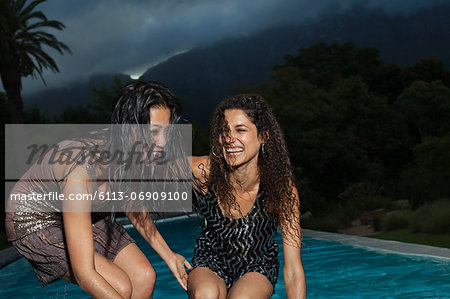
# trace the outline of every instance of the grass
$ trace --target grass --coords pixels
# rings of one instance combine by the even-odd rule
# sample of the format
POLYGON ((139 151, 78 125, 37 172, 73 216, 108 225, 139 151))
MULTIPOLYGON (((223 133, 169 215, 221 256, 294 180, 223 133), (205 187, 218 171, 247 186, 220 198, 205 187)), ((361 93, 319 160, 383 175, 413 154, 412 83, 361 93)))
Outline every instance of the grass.
POLYGON ((369 236, 367 237, 386 240, 402 241, 401 242, 420 244, 434 246, 439 247, 450 248, 450 233, 441 233, 437 234, 423 233, 412 233, 407 229, 399 229, 388 232, 385 232, 369 236))

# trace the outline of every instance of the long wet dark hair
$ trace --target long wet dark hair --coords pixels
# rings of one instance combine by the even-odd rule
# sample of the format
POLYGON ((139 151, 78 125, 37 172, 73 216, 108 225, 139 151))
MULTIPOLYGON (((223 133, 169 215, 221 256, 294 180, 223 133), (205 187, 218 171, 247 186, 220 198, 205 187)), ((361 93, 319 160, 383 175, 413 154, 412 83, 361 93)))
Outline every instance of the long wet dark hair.
POLYGON ((155 82, 149 82, 137 81, 128 84, 123 87, 121 91, 116 97, 114 106, 111 117, 111 124, 146 124, 150 123, 150 108, 169 108, 171 113, 171 123, 173 124, 178 123, 180 116, 180 104, 178 100, 169 89, 155 82))
MULTIPOLYGON (((121 150, 127 153, 131 151, 133 146, 132 137, 143 141, 148 144, 152 143, 148 125, 151 123, 150 108, 168 108, 170 111, 170 124, 177 124, 180 120, 180 102, 172 93, 168 88, 160 84, 153 82, 136 81, 128 84, 122 88, 121 92, 117 95, 111 117, 111 125, 109 142, 107 145, 110 151, 121 150)), ((185 154, 180 146, 174 144, 179 144, 182 137, 179 131, 174 128, 174 126, 170 126, 167 135, 167 144, 172 144, 165 149, 166 154, 173 160, 178 158, 181 162, 175 167, 164 167, 165 174, 160 173, 155 176, 154 172, 155 168, 154 165, 145 165, 142 163, 136 167, 126 170, 123 165, 114 165, 110 167, 108 176, 113 190, 128 193, 126 192, 148 190, 149 183, 146 179, 165 177, 169 179, 173 177, 186 177, 190 172, 190 168, 185 158, 185 154), (127 180, 130 178, 137 179, 138 182, 127 180)), ((130 203, 132 204, 126 208, 135 211, 139 208, 131 205, 140 205, 139 201, 130 203)), ((137 217, 139 221, 145 222, 148 215, 139 213, 137 217)), ((147 206, 148 210, 155 210, 155 202, 151 202, 153 206, 147 206)))
MULTIPOLYGON (((149 125, 151 123, 150 108, 166 108, 170 110, 170 124, 177 124, 180 119, 180 105, 179 101, 166 86, 153 82, 135 81, 124 86, 116 97, 111 117, 111 124, 108 130, 97 132, 89 137, 81 139, 83 150, 89 153, 101 151, 129 154, 135 149, 137 144, 143 154, 147 153, 145 146, 152 145, 152 136, 149 125)), ((153 179, 160 178, 185 177, 192 172, 185 158, 185 153, 179 144, 182 137, 180 132, 173 126, 169 126, 167 134, 167 143, 172 145, 163 150, 169 159, 180 161, 177 165, 170 167, 157 167, 151 163, 131 163, 131 167, 127 167, 123 160, 115 159, 104 168, 101 176, 108 181, 112 193, 120 192, 127 195, 132 192, 148 191, 149 185, 153 179), (165 173, 160 173, 162 168, 165 173)), ((150 203, 150 201, 124 201, 124 206, 113 206, 114 210, 124 211, 130 209, 134 212, 140 208, 136 204, 150 203)), ((152 205, 149 210, 155 210, 155 202, 151 201, 152 205)))
MULTIPOLYGON (((151 123, 150 108, 168 108, 170 111, 170 124, 175 124, 179 122, 180 118, 180 105, 178 100, 169 89, 164 86, 154 82, 149 82, 137 81, 126 85, 116 97, 114 106, 111 117, 111 123, 110 134, 106 146, 113 153, 120 150, 126 153, 130 153, 135 145, 133 141, 139 140, 147 144, 152 144, 151 137, 148 124, 151 123)), ((152 169, 143 163, 130 169, 126 169, 125 165, 111 165, 115 168, 110 168, 110 179, 115 182, 114 187, 123 192, 127 192, 133 189, 141 189, 142 185, 149 184, 142 179, 137 187, 135 183, 131 184, 125 179, 130 178, 136 179, 152 177, 152 169)), ((178 136, 174 136, 173 126, 168 128, 172 131, 167 133, 168 142, 176 140, 178 136)), ((179 147, 169 147, 170 150, 179 150, 179 147)), ((170 153, 173 157, 174 153, 170 153)))
POLYGON ((205 178, 208 189, 214 188, 221 203, 229 214, 231 208, 239 208, 233 193, 233 187, 230 181, 230 176, 232 169, 223 156, 223 147, 230 133, 225 117, 225 110, 239 109, 244 111, 257 129, 258 134, 264 141, 264 146, 261 146, 258 157, 258 168, 260 179, 260 188, 265 194, 265 206, 268 212, 280 225, 283 231, 294 231, 295 236, 288 234, 293 240, 299 240, 300 233, 294 223, 299 223, 299 201, 293 192, 293 185, 294 179, 291 169, 290 160, 282 132, 267 102, 259 94, 242 94, 227 98, 217 106, 212 119, 210 139, 211 144, 209 177, 205 178))

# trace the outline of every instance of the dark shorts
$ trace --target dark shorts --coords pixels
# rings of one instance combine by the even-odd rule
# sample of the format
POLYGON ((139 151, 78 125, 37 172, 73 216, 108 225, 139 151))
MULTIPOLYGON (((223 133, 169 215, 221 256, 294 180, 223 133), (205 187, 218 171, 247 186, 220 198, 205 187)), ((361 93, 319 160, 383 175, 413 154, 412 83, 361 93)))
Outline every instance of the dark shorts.
MULTIPOLYGON (((50 226, 39 231, 28 235, 20 239, 12 242, 17 251, 28 260, 35 272, 39 281, 43 286, 61 279, 70 269, 68 253, 64 236, 64 231, 62 226, 50 226)), ((119 252, 129 244, 135 242, 128 234, 124 228, 116 222, 111 222, 111 218, 107 217, 97 221, 92 226, 94 241, 94 250, 111 261, 113 261, 119 252)))
POLYGON ((251 262, 247 262, 242 260, 238 262, 229 263, 229 260, 214 253, 208 248, 200 248, 198 245, 195 249, 194 257, 191 262, 193 269, 200 267, 205 267, 216 273, 218 276, 222 278, 225 283, 228 291, 243 275, 252 272, 256 272, 265 276, 270 282, 273 288, 273 293, 275 290, 275 286, 277 282, 279 267, 279 263, 275 253, 274 255, 261 256, 251 262))

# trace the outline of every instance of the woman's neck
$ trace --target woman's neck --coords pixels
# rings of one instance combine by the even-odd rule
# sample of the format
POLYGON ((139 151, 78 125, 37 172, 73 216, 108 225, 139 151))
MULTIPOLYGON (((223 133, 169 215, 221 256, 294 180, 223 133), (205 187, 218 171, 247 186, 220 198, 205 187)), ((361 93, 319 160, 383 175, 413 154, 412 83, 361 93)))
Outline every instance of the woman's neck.
POLYGON ((239 166, 230 173, 230 181, 235 190, 238 191, 250 192, 258 189, 259 184, 260 180, 259 172, 257 163, 250 163, 239 166))

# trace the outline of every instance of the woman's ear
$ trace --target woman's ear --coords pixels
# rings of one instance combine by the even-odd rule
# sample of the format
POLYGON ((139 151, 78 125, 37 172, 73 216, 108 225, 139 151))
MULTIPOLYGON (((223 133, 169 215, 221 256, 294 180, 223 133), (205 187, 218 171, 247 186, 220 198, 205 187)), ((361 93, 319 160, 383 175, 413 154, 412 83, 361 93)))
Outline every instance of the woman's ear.
POLYGON ((266 143, 268 141, 269 137, 269 132, 267 131, 263 131, 259 133, 259 138, 261 143, 266 143))

